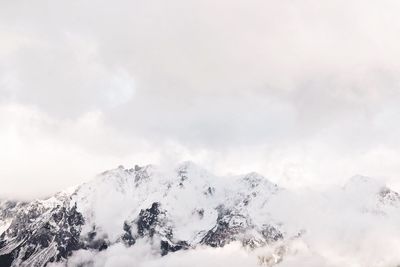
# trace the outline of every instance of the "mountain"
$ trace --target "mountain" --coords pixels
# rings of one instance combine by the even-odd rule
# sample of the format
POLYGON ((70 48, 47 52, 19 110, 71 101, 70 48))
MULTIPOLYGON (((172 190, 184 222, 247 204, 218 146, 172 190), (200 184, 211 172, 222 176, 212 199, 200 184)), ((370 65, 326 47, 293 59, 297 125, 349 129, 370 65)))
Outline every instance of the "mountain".
POLYGON ((127 247, 134 247, 139 240, 148 240, 163 255, 181 250, 190 250, 199 246, 222 247, 232 242, 239 242, 245 247, 252 249, 267 247, 276 247, 273 257, 259 259, 260 263, 270 266, 282 261, 286 250, 292 241, 313 232, 318 233, 319 229, 310 217, 317 216, 321 212, 335 211, 340 207, 341 214, 356 213, 383 216, 398 211, 400 204, 400 195, 394 191, 372 179, 360 176, 353 177, 344 187, 322 194, 309 191, 306 195, 294 193, 282 188, 256 173, 219 178, 191 162, 184 162, 171 171, 151 165, 127 169, 122 166, 102 173, 93 180, 68 191, 61 192, 47 199, 24 202, 5 200, 0 201, 0 266, 45 266, 52 262, 64 262, 77 250, 102 251, 115 244, 123 244, 127 247))

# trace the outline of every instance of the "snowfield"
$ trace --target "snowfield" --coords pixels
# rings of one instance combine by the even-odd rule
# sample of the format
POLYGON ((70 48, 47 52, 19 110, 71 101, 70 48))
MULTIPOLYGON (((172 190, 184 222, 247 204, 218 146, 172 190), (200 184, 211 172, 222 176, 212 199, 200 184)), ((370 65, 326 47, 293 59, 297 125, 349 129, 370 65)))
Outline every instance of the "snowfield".
POLYGON ((260 174, 250 173, 244 175, 219 177, 191 162, 185 162, 168 171, 152 165, 130 168, 119 167, 102 173, 94 179, 71 190, 59 193, 48 199, 29 202, 16 202, 4 200, 0 202, 0 266, 215 266, 327 266, 394 267, 400 264, 400 257, 397 252, 400 245, 400 195, 378 181, 368 177, 354 176, 342 187, 333 187, 323 192, 307 190, 293 192, 271 182, 260 174))

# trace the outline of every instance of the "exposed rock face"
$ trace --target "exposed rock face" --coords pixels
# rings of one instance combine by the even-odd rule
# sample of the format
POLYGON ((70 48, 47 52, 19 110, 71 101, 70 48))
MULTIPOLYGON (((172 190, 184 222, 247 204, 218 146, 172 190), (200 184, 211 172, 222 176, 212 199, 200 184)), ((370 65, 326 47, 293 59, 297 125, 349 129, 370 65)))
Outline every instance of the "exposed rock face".
POLYGON ((221 206, 217 208, 219 212, 216 224, 212 229, 208 231, 201 241, 201 244, 208 245, 214 247, 222 247, 233 241, 240 241, 244 246, 257 247, 261 246, 283 239, 283 234, 278 229, 271 225, 264 225, 259 228, 251 222, 250 218, 237 211, 229 210, 221 206))
POLYGON ((19 209, 14 209, 15 214, 12 217, 11 223, 7 230, 0 236, 0 266, 42 266, 51 261, 59 261, 67 258, 73 251, 84 247, 80 240, 81 227, 84 223, 83 216, 77 210, 76 205, 70 206, 67 199, 61 201, 49 201, 49 203, 45 203, 38 201, 24 205, 17 205, 19 209))
MULTIPOLYGON (((0 201, 0 267, 17 266, 45 266, 50 262, 65 261, 75 250, 104 250, 116 243, 123 243, 126 247, 134 246, 141 238, 149 241, 157 248, 162 256, 179 250, 190 249, 200 245, 215 247, 222 247, 232 242, 239 242, 244 246, 251 248, 270 246, 294 237, 286 232, 279 221, 274 220, 269 211, 270 200, 282 195, 285 191, 256 173, 226 178, 217 177, 189 162, 181 164, 175 171, 163 173, 152 165, 127 169, 121 166, 116 169, 104 172, 91 182, 79 186, 75 191, 60 193, 49 199, 30 202, 0 201)), ((400 202, 400 195, 386 187, 371 185, 366 179, 362 177, 356 179, 345 189, 352 192, 361 187, 375 194, 373 208, 384 206, 397 207, 400 202)), ((284 256, 285 246, 279 246, 279 260, 284 256)), ((260 262, 270 262, 271 258, 261 258, 260 262)))
POLYGON ((379 192, 379 194, 380 200, 382 204, 386 204, 394 206, 399 206, 400 202, 400 194, 394 191, 387 187, 382 187, 379 192))
POLYGON ((154 202, 151 207, 147 209, 141 210, 137 219, 131 223, 133 226, 131 226, 125 222, 124 227, 125 233, 123 237, 124 242, 128 245, 134 244, 135 240, 139 238, 143 238, 148 237, 152 238, 156 236, 160 241, 159 248, 160 246, 161 255, 165 255, 169 252, 174 252, 183 249, 189 248, 189 244, 185 241, 178 241, 174 239, 173 230, 172 226, 168 224, 166 214, 168 213, 160 208, 160 203, 154 202), (136 234, 131 232, 133 227, 134 225, 137 230, 136 234))
POLYGON ((240 235, 244 234, 246 230, 250 227, 248 220, 244 215, 236 213, 230 210, 227 210, 220 206, 218 209, 219 212, 216 224, 205 236, 201 241, 202 245, 203 244, 209 245, 213 247, 221 247, 234 240, 240 239, 240 235))
POLYGON ((146 235, 153 237, 156 232, 156 228, 157 226, 161 226, 162 221, 160 214, 163 214, 162 213, 159 208, 160 204, 156 202, 152 204, 152 205, 149 209, 141 210, 138 217, 137 222, 138 235, 142 237, 146 235))

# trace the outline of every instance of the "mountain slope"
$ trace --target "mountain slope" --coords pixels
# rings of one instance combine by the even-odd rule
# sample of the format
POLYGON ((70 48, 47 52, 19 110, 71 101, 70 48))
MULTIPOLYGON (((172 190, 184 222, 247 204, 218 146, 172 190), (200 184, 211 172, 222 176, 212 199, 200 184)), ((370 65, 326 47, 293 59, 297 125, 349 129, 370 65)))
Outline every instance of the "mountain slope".
POLYGON ((317 194, 311 198, 319 205, 308 211, 303 211, 304 207, 314 202, 305 202, 305 196, 294 194, 270 182, 259 174, 253 173, 231 177, 218 177, 190 162, 184 162, 172 171, 166 171, 151 165, 126 169, 122 166, 103 173, 90 182, 77 187, 73 192, 61 192, 46 200, 39 200, 28 203, 7 201, 0 202, 0 266, 45 266, 48 262, 63 262, 76 250, 86 250, 101 251, 116 243, 134 247, 138 240, 146 239, 159 249, 161 255, 185 249, 190 249, 200 246, 222 247, 234 241, 239 242, 244 246, 251 248, 270 246, 281 244, 273 261, 265 260, 270 266, 278 262, 284 257, 285 246, 294 239, 301 238, 303 234, 312 231, 318 232, 318 228, 310 220, 292 217, 298 212, 308 217, 317 214, 317 210, 334 210, 340 201, 353 201, 355 195, 359 202, 349 212, 356 212, 372 214, 379 216, 396 210, 400 202, 399 194, 382 185, 363 177, 355 177, 342 189, 322 195, 317 194))

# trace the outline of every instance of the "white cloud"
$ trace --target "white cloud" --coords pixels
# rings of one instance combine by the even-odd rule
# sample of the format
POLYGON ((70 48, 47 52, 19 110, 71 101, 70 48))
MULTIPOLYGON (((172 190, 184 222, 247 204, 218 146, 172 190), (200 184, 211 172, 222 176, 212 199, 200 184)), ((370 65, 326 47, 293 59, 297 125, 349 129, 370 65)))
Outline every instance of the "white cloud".
POLYGON ((161 258, 156 238, 152 243, 148 240, 138 239, 136 244, 130 247, 126 247, 120 243, 113 244, 107 250, 99 251, 88 251, 82 250, 75 252, 67 262, 55 264, 50 266, 67 267, 79 266, 82 262, 94 267, 120 267, 127 266, 166 267, 171 266, 175 267, 186 266, 197 267, 238 266, 327 267, 386 267, 397 266, 400 261, 400 257, 397 252, 400 244, 398 224, 399 219, 398 208, 389 205, 385 206, 376 199, 375 191, 379 189, 373 181, 359 183, 356 177, 344 189, 333 187, 323 193, 309 190, 298 192, 286 191, 272 197, 263 210, 270 215, 272 220, 280 223, 281 229, 284 233, 285 239, 274 244, 252 250, 244 247, 234 242, 222 248, 216 248, 199 246, 193 249, 171 253, 161 258), (260 262, 269 262, 271 265, 260 265, 260 262), (302 233, 298 238, 299 228, 302 233), (270 263, 276 263, 282 260, 278 265, 270 263))
MULTIPOLYGON (((258 0, 212 1, 150 0, 145 2, 120 0, 112 4, 106 1, 60 2, 41 0, 34 3, 27 1, 5 1, 0 4, 0 39, 0 105, 3 110, 10 106, 20 106, 26 115, 33 112, 47 123, 38 123, 28 115, 24 118, 14 116, 13 111, 4 111, 0 125, 1 147, 0 157, 5 160, 0 175, 2 184, 12 178, 16 184, 46 176, 43 183, 49 186, 47 193, 62 186, 72 177, 78 181, 96 171, 101 171, 113 164, 150 161, 158 163, 187 158, 211 165, 220 172, 249 170, 253 168, 278 180, 286 177, 300 185, 339 183, 348 176, 358 173, 382 177, 397 185, 399 141, 397 137, 400 129, 396 122, 400 109, 398 32, 400 4, 395 0, 371 1, 262 1, 258 0), (79 162, 80 167, 62 165, 62 161, 79 162), (26 131, 26 135, 15 135, 10 129, 11 124, 15 132, 26 131), (53 162, 51 171, 43 162, 53 162)), ((2 193, 21 195, 18 188, 6 186, 2 193)))

